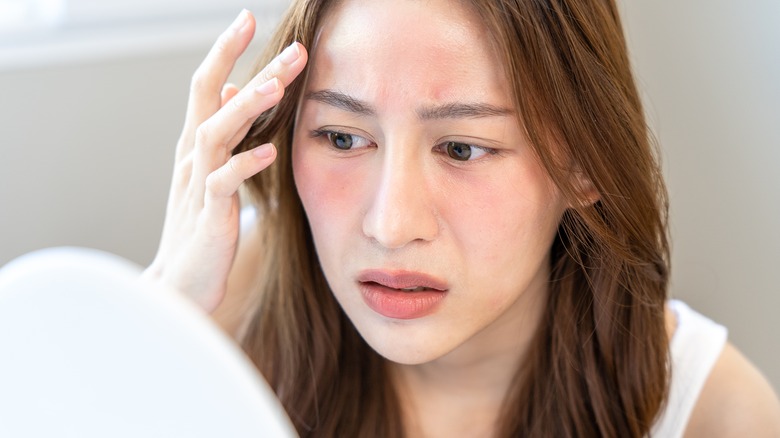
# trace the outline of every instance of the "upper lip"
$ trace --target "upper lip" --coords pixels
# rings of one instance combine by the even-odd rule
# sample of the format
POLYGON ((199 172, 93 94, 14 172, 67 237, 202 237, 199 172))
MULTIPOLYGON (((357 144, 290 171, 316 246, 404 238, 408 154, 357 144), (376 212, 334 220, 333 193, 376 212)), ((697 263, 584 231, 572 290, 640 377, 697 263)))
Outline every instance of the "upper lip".
POLYGON ((445 281, 427 274, 412 271, 396 270, 372 269, 361 271, 356 280, 362 283, 367 283, 371 282, 395 289, 407 289, 421 287, 441 291, 445 291, 450 288, 445 281))

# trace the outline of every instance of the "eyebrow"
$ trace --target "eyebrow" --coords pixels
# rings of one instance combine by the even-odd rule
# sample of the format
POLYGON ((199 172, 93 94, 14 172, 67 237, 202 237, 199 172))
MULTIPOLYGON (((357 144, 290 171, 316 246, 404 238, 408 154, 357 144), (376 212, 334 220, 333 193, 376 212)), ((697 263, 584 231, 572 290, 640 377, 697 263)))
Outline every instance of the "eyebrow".
POLYGON ((360 115, 367 116, 371 116, 376 114, 376 111, 368 104, 341 92, 330 90, 322 90, 307 94, 305 97, 308 100, 318 101, 337 108, 360 115))
MULTIPOLYGON (((505 116, 513 114, 513 110, 485 103, 447 103, 440 105, 420 108, 416 112, 420 120, 454 119, 475 118, 505 116)), ((317 101, 343 110, 363 116, 375 116, 377 111, 369 104, 339 91, 329 90, 322 90, 307 94, 304 99, 317 101)))
POLYGON ((417 110, 418 115, 422 120, 460 118, 479 118, 486 117, 505 116, 511 114, 511 110, 493 105, 484 103, 449 103, 432 107, 424 108, 417 110))

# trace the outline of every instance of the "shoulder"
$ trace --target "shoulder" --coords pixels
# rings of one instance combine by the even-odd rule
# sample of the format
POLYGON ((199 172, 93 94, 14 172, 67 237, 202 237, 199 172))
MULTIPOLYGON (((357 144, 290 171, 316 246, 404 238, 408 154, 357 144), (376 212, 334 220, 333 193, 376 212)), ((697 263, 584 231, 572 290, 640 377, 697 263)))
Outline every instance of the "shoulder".
POLYGON ((780 401, 767 380, 733 345, 727 343, 723 349, 704 385, 692 413, 684 436, 690 438, 701 437, 780 437, 780 401))

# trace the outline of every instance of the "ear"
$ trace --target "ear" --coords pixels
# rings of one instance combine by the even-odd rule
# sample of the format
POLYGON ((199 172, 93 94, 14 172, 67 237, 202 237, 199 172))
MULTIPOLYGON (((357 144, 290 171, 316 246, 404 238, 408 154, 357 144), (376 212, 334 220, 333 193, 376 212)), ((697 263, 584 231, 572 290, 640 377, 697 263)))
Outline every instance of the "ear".
POLYGON ((571 173, 571 183, 575 190, 577 195, 577 201, 568 206, 569 208, 588 207, 599 201, 601 197, 599 192, 589 177, 581 169, 577 168, 571 173))

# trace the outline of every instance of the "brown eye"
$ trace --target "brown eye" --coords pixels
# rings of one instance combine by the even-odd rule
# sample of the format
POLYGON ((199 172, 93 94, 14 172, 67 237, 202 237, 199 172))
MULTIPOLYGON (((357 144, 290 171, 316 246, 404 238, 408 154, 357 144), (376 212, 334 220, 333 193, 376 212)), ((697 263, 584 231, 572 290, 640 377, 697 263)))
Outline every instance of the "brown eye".
POLYGON ((456 142, 449 142, 446 144, 446 148, 448 156, 456 160, 461 161, 468 161, 472 154, 472 147, 468 144, 456 142))
POLYGON ((328 133, 328 138, 332 145, 338 149, 343 150, 348 150, 352 148, 353 144, 353 136, 348 134, 341 133, 335 132, 328 133))

